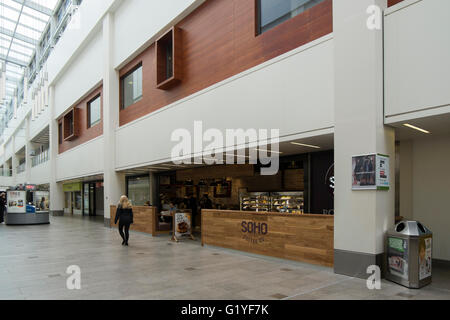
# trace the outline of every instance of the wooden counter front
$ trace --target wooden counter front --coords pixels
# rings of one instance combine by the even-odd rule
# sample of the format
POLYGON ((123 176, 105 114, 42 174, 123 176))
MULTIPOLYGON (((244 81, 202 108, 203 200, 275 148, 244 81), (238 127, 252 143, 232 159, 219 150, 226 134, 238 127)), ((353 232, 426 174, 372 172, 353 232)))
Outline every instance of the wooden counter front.
POLYGON ((273 213, 263 213, 236 211, 202 210, 202 245, 211 245, 258 254, 332 267, 334 263, 334 217, 323 215, 308 215, 273 213))
MULTIPOLYGON (((133 217, 134 223, 131 225, 130 230, 135 231, 156 235, 156 220, 157 208, 153 207, 143 206, 133 206, 133 217)), ((114 223, 116 212, 117 206, 110 206, 110 218, 111 216, 110 223, 111 227, 118 227, 118 225, 114 223)))

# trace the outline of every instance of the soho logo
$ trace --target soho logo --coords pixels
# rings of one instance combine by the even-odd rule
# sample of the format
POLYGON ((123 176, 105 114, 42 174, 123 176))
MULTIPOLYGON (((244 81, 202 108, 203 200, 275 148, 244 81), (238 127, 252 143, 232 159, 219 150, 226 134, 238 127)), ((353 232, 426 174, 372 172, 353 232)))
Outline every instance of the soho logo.
POLYGON ((268 233, 268 225, 265 223, 260 223, 243 221, 241 224, 241 231, 244 235, 243 234, 243 239, 249 242, 254 244, 263 243, 265 240, 264 235, 265 237, 268 233))
POLYGON ((195 121, 193 131, 181 128, 174 131, 171 136, 171 142, 179 142, 172 149, 171 156, 171 160, 175 165, 192 164, 222 165, 225 161, 227 165, 242 164, 261 164, 261 175, 276 175, 279 170, 279 129, 259 129, 226 129, 224 133, 220 129, 211 128, 204 131, 204 126, 202 121, 195 121), (246 148, 248 148, 248 157, 246 154, 246 148), (238 149, 236 156, 235 149, 238 149))

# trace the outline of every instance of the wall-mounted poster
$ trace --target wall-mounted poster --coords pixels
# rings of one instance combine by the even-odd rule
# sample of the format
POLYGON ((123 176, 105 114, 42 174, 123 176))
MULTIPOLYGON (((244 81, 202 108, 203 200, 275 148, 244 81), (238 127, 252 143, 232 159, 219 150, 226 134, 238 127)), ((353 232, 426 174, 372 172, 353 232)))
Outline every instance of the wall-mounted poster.
POLYGON ((26 213, 26 196, 27 192, 25 191, 9 191, 7 194, 8 203, 7 204, 7 212, 10 213, 26 213))
POLYGON ((355 156, 352 160, 352 190, 389 190, 390 186, 390 180, 389 173, 390 169, 389 164, 389 156, 372 154, 372 155, 355 156))

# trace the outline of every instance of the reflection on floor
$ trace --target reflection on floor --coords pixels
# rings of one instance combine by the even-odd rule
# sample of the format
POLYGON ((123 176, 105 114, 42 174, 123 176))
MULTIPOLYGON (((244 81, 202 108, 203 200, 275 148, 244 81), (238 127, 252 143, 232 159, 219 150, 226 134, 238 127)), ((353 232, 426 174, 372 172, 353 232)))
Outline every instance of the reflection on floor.
POLYGON ((100 220, 66 217, 54 217, 51 225, 8 227, 0 224, 0 299, 227 299, 450 299, 450 269, 446 267, 435 267, 433 284, 421 290, 410 290, 386 281, 382 282, 382 290, 368 291, 365 281, 334 274, 331 269, 250 255, 216 248, 202 248, 198 242, 188 241, 176 244, 169 242, 167 237, 154 237, 132 232, 129 247, 122 247, 118 231, 104 228, 100 220), (67 268, 74 264, 81 268, 81 290, 70 290, 66 289, 67 268))

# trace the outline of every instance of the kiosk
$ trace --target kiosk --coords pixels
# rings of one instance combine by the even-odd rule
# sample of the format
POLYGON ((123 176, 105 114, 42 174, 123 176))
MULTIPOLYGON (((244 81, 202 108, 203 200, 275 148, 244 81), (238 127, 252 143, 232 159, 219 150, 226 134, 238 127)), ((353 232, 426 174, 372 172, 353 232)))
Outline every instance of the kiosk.
MULTIPOLYGON (((7 208, 5 218, 6 225, 28 225, 49 224, 50 222, 49 213, 47 205, 35 206, 32 201, 26 201, 33 198, 37 196, 37 194, 43 198, 42 194, 35 191, 27 190, 29 191, 19 190, 11 190, 7 192, 7 208)), ((35 203, 39 203, 39 199, 35 199, 35 203)))

